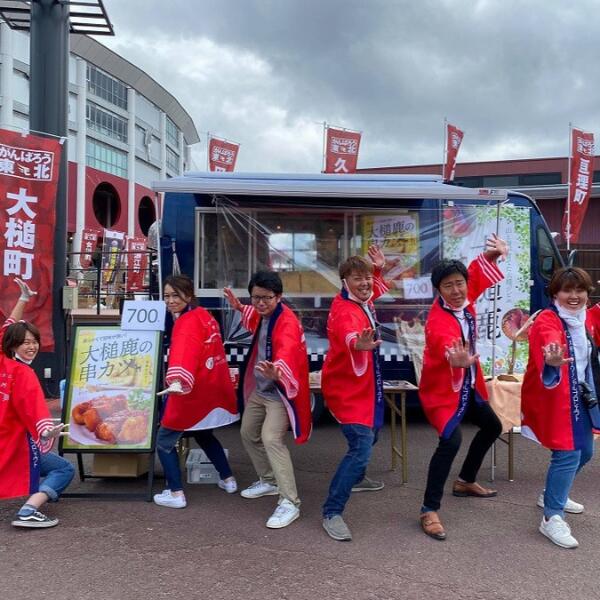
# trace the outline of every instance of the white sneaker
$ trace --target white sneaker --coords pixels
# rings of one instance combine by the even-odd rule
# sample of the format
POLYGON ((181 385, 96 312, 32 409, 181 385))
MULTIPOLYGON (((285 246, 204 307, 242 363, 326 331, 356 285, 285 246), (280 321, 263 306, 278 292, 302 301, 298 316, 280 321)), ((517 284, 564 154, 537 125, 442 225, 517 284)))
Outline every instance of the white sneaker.
MULTIPOLYGON (((573 514, 579 514, 583 513, 584 509, 584 505, 576 502, 568 498, 563 511, 573 514)), ((537 506, 544 509, 544 491, 539 496, 537 502, 537 506)))
POLYGON ((266 524, 267 528, 283 528, 290 524, 299 517, 300 513, 299 509, 293 503, 286 499, 283 499, 279 504, 272 515, 268 520, 266 524))
POLYGON ((554 515, 547 521, 543 517, 539 529, 540 532, 558 546, 569 549, 578 547, 578 542, 571 534, 571 530, 567 522, 558 515, 554 515))
POLYGON ((235 478, 230 478, 226 481, 219 479, 217 484, 219 488, 225 491, 229 494, 232 494, 236 492, 238 488, 235 478))
POLYGON ((245 498, 251 498, 251 499, 269 495, 279 495, 278 487, 260 480, 253 483, 247 488, 241 492, 241 496, 245 498))
POLYGON ((185 508, 187 504, 184 494, 178 495, 174 495, 168 489, 159 494, 155 494, 153 498, 154 502, 158 505, 167 507, 172 508, 185 508))

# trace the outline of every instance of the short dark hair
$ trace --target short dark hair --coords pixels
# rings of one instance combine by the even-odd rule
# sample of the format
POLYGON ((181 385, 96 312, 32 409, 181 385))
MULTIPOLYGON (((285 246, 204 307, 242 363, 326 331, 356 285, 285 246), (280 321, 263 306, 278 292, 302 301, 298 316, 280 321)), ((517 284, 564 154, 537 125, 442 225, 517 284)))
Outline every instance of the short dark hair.
POLYGON ((196 298, 194 292, 194 287, 192 279, 186 275, 171 275, 166 277, 163 283, 163 290, 166 285, 170 285, 182 299, 188 298, 190 299, 189 304, 196 305, 196 298))
POLYGON ((339 265, 339 275, 341 280, 346 279, 351 273, 355 272, 362 275, 372 275, 374 270, 373 263, 361 256, 351 256, 339 265))
POLYGON ((594 289, 590 275, 584 270, 578 267, 563 267, 554 272, 547 289, 549 297, 553 297, 561 290, 567 291, 573 289, 582 289, 586 291, 590 294, 594 289))
POLYGON ((451 275, 458 274, 462 275, 465 279, 465 281, 468 281, 468 271, 466 266, 461 261, 453 259, 443 259, 433 267, 431 275, 431 281, 434 288, 438 290, 442 280, 451 275))
POLYGON ((273 271, 262 270, 254 273, 251 278, 248 285, 248 291, 251 295, 253 287, 260 287, 271 291, 277 295, 281 295, 283 292, 283 284, 279 274, 273 271))
POLYGON ((37 327, 31 323, 23 321, 19 321, 8 326, 5 331, 2 340, 2 351, 8 358, 14 358, 16 350, 20 345, 24 343, 27 332, 31 333, 38 343, 38 345, 41 341, 40 333, 37 327))

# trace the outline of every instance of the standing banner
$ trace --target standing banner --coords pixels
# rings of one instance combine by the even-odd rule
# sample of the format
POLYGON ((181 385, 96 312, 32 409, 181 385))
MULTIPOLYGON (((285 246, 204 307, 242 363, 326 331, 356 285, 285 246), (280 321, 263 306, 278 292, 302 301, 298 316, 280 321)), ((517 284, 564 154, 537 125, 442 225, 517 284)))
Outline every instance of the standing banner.
POLYGON ((104 233, 102 255, 102 280, 104 284, 109 284, 115 281, 117 271, 120 263, 122 252, 125 246, 125 233, 105 229, 104 233))
POLYGON ((212 172, 220 171, 221 172, 233 172, 235 167, 236 162, 239 149, 239 144, 211 137, 208 144, 209 170, 212 172))
POLYGON ((593 133, 586 132, 572 127, 571 134, 571 148, 569 172, 569 185, 566 212, 563 217, 563 230, 568 249, 570 249, 570 244, 578 241, 580 230, 587 208, 591 191, 593 175, 594 140, 593 133))
POLYGON ((153 431, 157 416, 156 390, 161 362, 161 343, 162 333, 158 331, 123 331, 119 326, 105 325, 77 325, 73 336, 71 362, 62 420, 69 425, 68 437, 61 437, 60 446, 62 451, 89 451, 97 452, 152 451, 153 431))
POLYGON ((444 181, 453 181, 454 179, 458 152, 464 136, 464 132, 457 127, 446 122, 445 159, 443 169, 443 177, 444 181))
POLYGON ((145 238, 129 238, 127 242, 127 265, 126 288, 128 292, 142 291, 144 288, 144 280, 148 266, 147 244, 145 238))
MULTIPOLYGON (((488 207, 460 205, 444 208, 443 258, 462 260, 466 265, 485 249, 485 239, 498 228, 498 236, 507 241, 510 250, 507 259, 497 264, 505 277, 500 283, 484 292, 476 302, 477 320, 477 350, 485 375, 507 372, 511 358, 512 344, 511 333, 522 325, 530 315, 530 270, 531 266, 530 243, 530 208, 502 206, 498 217, 498 208, 492 205, 488 207), (492 356, 495 362, 492 370, 492 356)), ((528 356, 528 348, 526 342, 517 346, 515 372, 524 372, 528 356)))
POLYGON ((357 168, 357 164, 359 149, 361 138, 361 133, 344 129, 338 129, 327 127, 325 159, 325 173, 355 173, 357 168))
POLYGON ((82 232, 80 254, 80 262, 81 268, 86 269, 90 267, 92 263, 92 255, 97 247, 99 236, 99 231, 91 228, 84 228, 82 232))
POLYGON ((0 307, 5 319, 9 315, 20 294, 18 286, 12 281, 17 276, 39 293, 26 304, 24 319, 31 321, 39 328, 41 335, 41 351, 48 352, 54 350, 54 339, 52 327, 53 249, 54 245, 56 192, 62 148, 59 140, 0 130, 0 219, 3 229, 0 241, 3 263, 2 275, 0 279, 0 307))

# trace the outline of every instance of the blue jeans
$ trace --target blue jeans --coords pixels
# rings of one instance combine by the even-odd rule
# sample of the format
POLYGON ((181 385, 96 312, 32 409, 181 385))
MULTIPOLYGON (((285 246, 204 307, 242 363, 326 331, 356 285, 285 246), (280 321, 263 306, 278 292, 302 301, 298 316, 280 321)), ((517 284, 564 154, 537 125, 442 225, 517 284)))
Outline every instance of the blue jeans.
POLYGON ((194 439, 218 472, 221 479, 224 480, 232 476, 232 472, 223 448, 219 440, 215 437, 212 429, 206 429, 204 430, 198 430, 187 432, 187 435, 191 435, 194 439))
POLYGON ((558 515, 564 518, 564 508, 576 475, 587 462, 592 458, 594 450, 593 437, 591 424, 587 410, 583 409, 582 413, 586 423, 586 437, 583 449, 570 451, 558 450, 552 450, 551 460, 547 473, 544 497, 544 516, 548 519, 554 515, 558 515))
POLYGON ((341 461, 331 482, 328 495, 322 510, 324 518, 330 518, 336 515, 341 515, 350 496, 352 487, 363 479, 370 459, 373 445, 376 440, 376 430, 367 426, 355 424, 342 424, 341 429, 348 442, 348 451, 341 461))
POLYGON ((157 436, 156 442, 159 459, 163 468, 166 484, 166 488, 173 492, 178 491, 182 491, 183 487, 178 455, 175 446, 184 432, 173 430, 160 426, 157 436))
POLYGON ((40 463, 40 476, 44 478, 39 487, 39 491, 45 493, 51 501, 57 502, 61 493, 65 490, 72 480, 74 476, 75 470, 72 464, 62 457, 56 454, 50 452, 45 454, 41 454, 40 463))

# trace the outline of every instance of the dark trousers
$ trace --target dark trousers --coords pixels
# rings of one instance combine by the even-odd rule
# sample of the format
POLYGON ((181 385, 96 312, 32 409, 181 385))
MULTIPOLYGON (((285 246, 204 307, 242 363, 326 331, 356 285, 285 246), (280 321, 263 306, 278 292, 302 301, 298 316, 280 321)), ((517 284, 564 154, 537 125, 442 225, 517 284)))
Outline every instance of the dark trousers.
POLYGON ((204 430, 198 430, 190 432, 200 447, 205 453, 208 458, 219 473, 221 479, 224 480, 232 476, 232 472, 223 448, 220 442, 214 435, 212 429, 206 429, 204 430))
MULTIPOLYGON (((498 418, 488 403, 479 404, 471 397, 468 413, 470 418, 479 429, 470 446, 466 457, 459 474, 459 478, 469 483, 475 482, 477 474, 480 468, 486 453, 501 433, 502 427, 498 418)), ((459 424, 448 439, 444 439, 440 437, 438 446, 432 457, 429 467, 427 483, 422 509, 436 511, 440 509, 444 486, 448 477, 453 461, 461 445, 462 435, 459 424)))

